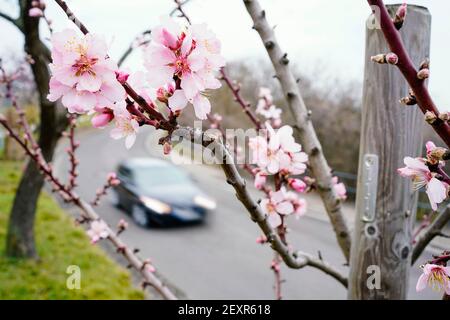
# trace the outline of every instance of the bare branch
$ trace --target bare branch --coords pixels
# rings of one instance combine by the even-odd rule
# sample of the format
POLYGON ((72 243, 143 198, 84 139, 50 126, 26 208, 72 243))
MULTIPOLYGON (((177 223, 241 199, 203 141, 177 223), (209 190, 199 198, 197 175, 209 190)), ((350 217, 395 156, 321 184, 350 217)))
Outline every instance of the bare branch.
POLYGON ((16 27, 22 32, 23 32, 23 27, 20 18, 14 18, 9 15, 5 13, 0 11, 0 17, 11 23, 16 27))
POLYGON ((346 223, 341 207, 341 201, 336 195, 333 189, 331 170, 323 154, 321 145, 318 139, 307 109, 302 97, 295 78, 288 66, 289 62, 287 54, 282 51, 275 36, 274 30, 267 22, 264 11, 257 0, 243 0, 248 12, 254 23, 254 28, 259 34, 275 69, 285 97, 296 122, 295 127, 305 151, 308 155, 312 173, 317 180, 318 190, 334 229, 338 242, 347 261, 349 260, 351 244, 350 232, 346 223))
POLYGON ((414 264, 419 257, 431 241, 436 237, 442 235, 442 230, 447 224, 450 220, 450 204, 441 209, 440 213, 426 230, 418 239, 413 249, 412 258, 412 264, 414 264))
POLYGON ((140 37, 144 37, 151 34, 151 30, 149 29, 150 30, 146 30, 137 36, 125 51, 119 59, 118 62, 118 64, 119 68, 137 47, 144 46, 150 42, 149 40, 145 40, 137 44, 136 43, 140 37))
POLYGON ((185 1, 178 0, 174 0, 176 7, 171 11, 170 16, 171 16, 177 12, 177 11, 180 12, 180 17, 182 17, 186 19, 189 24, 191 24, 191 21, 184 11, 183 6, 189 2, 191 0, 183 0, 185 1))

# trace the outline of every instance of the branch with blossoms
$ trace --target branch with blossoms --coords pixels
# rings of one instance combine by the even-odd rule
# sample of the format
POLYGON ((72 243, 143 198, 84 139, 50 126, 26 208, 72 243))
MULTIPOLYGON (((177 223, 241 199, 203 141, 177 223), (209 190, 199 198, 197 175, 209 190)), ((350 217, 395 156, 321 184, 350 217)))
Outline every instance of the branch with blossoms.
MULTIPOLYGON (((4 68, 0 65, 0 84, 5 85, 6 89, 5 98, 10 100, 19 117, 19 122, 24 132, 22 137, 13 129, 4 116, 0 113, 0 124, 5 128, 7 133, 25 152, 32 162, 34 161, 45 178, 52 188, 52 192, 58 193, 65 202, 70 203, 77 207, 81 213, 81 217, 75 221, 79 223, 89 223, 89 228, 86 232, 90 238, 92 243, 96 243, 103 239, 107 239, 117 249, 117 253, 121 254, 137 272, 139 272, 144 280, 144 284, 153 287, 164 299, 176 299, 176 297, 168 287, 154 274, 155 270, 154 266, 145 261, 143 261, 136 255, 137 251, 130 248, 117 236, 126 229, 126 224, 122 221, 120 221, 115 232, 100 218, 91 205, 79 197, 74 191, 76 174, 74 167, 78 162, 75 156, 73 145, 75 143, 73 139, 73 131, 75 126, 72 123, 68 134, 71 146, 69 151, 72 168, 70 172, 69 184, 65 185, 59 178, 55 176, 51 164, 46 161, 43 156, 40 148, 33 136, 31 129, 26 119, 24 111, 18 104, 17 99, 12 90, 12 84, 17 78, 20 72, 16 72, 8 75, 4 68)), ((103 188, 104 192, 97 194, 96 201, 100 200, 100 197, 106 193, 106 189, 111 185, 117 183, 117 179, 113 175, 109 175, 107 185, 103 188)))
MULTIPOLYGON (((140 126, 151 125, 168 131, 168 135, 159 141, 165 146, 174 142, 174 137, 187 136, 190 141, 202 141, 203 147, 213 146, 224 157, 222 167, 230 184, 235 188, 238 197, 263 230, 273 247, 288 265, 295 268, 302 268, 309 265, 323 270, 346 285, 346 278, 335 269, 319 259, 315 259, 307 254, 292 252, 287 244, 282 240, 273 226, 280 214, 273 210, 269 214, 265 212, 272 203, 260 207, 250 196, 243 180, 234 164, 234 160, 222 142, 210 137, 206 141, 202 131, 194 134, 193 129, 177 127, 176 119, 188 103, 192 104, 197 118, 204 120, 212 107, 204 94, 205 90, 218 88, 221 84, 212 74, 225 64, 220 54, 220 43, 204 25, 192 25, 186 29, 181 29, 174 21, 168 21, 165 25, 153 29, 151 42, 145 49, 146 60, 145 65, 148 72, 147 83, 136 80, 143 77, 142 73, 127 75, 117 72, 117 80, 127 81, 128 88, 134 91, 159 113, 169 128, 159 126, 153 122, 145 121, 146 111, 132 101, 133 97, 124 97, 127 106, 124 110, 121 99, 109 104, 112 111, 106 119, 115 122, 116 126, 111 133, 113 138, 127 137, 126 146, 131 147, 140 126), (160 105, 170 115, 167 121, 157 109, 160 105), (156 88, 156 93, 150 88, 156 88)), ((69 87, 67 91, 77 91, 82 97, 84 94, 103 98, 104 91, 99 88, 111 78, 112 69, 98 68, 107 58, 106 50, 98 51, 89 47, 97 47, 103 42, 92 40, 96 35, 88 34, 79 40, 82 49, 81 56, 78 44, 74 60, 68 62, 69 72, 75 74, 74 83, 64 83, 65 76, 55 72, 52 79, 57 86, 51 86, 51 93, 59 93, 60 86, 69 87), (84 81, 90 82, 94 78, 101 83, 87 92, 84 81), (91 53, 98 54, 91 57, 91 53)), ((64 61, 58 61, 60 46, 66 43, 57 39, 75 39, 71 31, 65 31, 53 36, 54 69, 64 69, 64 61)), ((63 1, 56 0, 70 18, 83 32, 88 29, 76 18, 63 1)), ((97 111, 99 101, 93 100, 83 101, 84 106, 91 110, 97 111)), ((63 103, 70 111, 73 97, 62 92, 63 103)), ((299 146, 290 135, 285 146, 295 148, 294 152, 299 152, 299 146)), ((279 207, 286 207, 293 212, 295 206, 283 200, 279 207)), ((283 196, 286 192, 281 189, 282 183, 280 183, 280 189, 275 197, 283 196)), ((281 131, 288 136, 293 132, 287 127, 281 131)), ((306 166, 301 162, 304 158, 300 153, 299 165, 303 170, 306 166)), ((279 136, 272 130, 275 141, 279 136)), ((284 153, 279 145, 279 154, 284 153)), ((106 125, 107 121, 101 124, 106 125)))
POLYGON ((350 232, 344 217, 341 206, 342 199, 338 194, 335 187, 336 183, 332 175, 331 170, 323 154, 321 145, 318 139, 308 110, 303 99, 295 77, 289 67, 289 60, 287 54, 281 48, 275 35, 274 29, 269 24, 266 18, 266 13, 261 7, 257 0, 243 0, 246 8, 253 22, 253 28, 258 32, 274 68, 276 72, 276 77, 282 88, 287 103, 295 119, 295 129, 298 134, 303 147, 309 158, 309 164, 311 172, 315 180, 316 189, 322 200, 335 232, 338 243, 347 261, 349 260, 351 244, 350 232))
MULTIPOLYGON (((377 17, 380 26, 391 52, 379 54, 371 58, 375 63, 396 65, 410 86, 409 96, 399 99, 404 104, 410 106, 417 105, 425 115, 425 119, 442 139, 449 148, 450 146, 450 127, 449 123, 450 113, 440 113, 428 90, 426 81, 430 75, 430 62, 426 56, 417 70, 404 45, 399 32, 407 17, 407 7, 406 3, 400 6, 392 18, 382 0, 368 0, 369 5, 377 7, 377 17)), ((414 189, 418 190, 424 187, 433 211, 438 211, 438 205, 450 197, 450 178, 444 170, 446 161, 450 159, 450 151, 445 148, 438 147, 430 140, 426 145, 426 158, 420 158, 404 157, 405 167, 398 169, 398 173, 402 176, 412 179, 414 189)), ((417 283, 416 290, 421 292, 429 284, 434 288, 443 290, 448 296, 450 292, 450 267, 446 267, 449 257, 447 252, 426 264, 423 268, 423 273, 417 283)), ((429 243, 436 237, 442 234, 442 230, 450 220, 450 212, 447 206, 440 211, 433 222, 419 229, 418 238, 414 246, 412 256, 412 264, 416 261, 429 243)))
MULTIPOLYGON (((246 186, 246 181, 240 174, 233 157, 222 141, 220 136, 215 135, 191 128, 182 127, 172 132, 172 139, 174 143, 182 142, 183 140, 195 142, 201 142, 203 147, 213 151, 218 163, 220 164, 226 176, 228 183, 235 189, 237 198, 246 208, 252 220, 259 225, 264 234, 263 242, 270 244, 273 250, 277 252, 288 267, 295 269, 299 269, 309 266, 319 269, 334 278, 346 287, 348 282, 346 277, 342 275, 340 271, 326 262, 321 257, 316 258, 309 254, 292 249, 280 235, 280 230, 284 230, 284 228, 279 228, 282 224, 282 216, 286 216, 295 213, 302 214, 304 209, 300 204, 297 208, 291 200, 298 201, 298 197, 283 189, 271 193, 271 197, 264 200, 264 204, 258 204, 251 196, 246 186)), ((288 131, 288 126, 283 131, 288 131)))
MULTIPOLYGON (((273 128, 279 128, 281 124, 281 116, 282 110, 273 105, 273 98, 269 89, 261 87, 255 115, 250 104, 242 97, 240 85, 228 77, 224 68, 220 68, 221 78, 231 91, 236 102, 241 106, 242 110, 253 124, 257 130, 267 129, 266 134, 262 137, 250 139, 249 146, 253 151, 253 161, 257 161, 255 167, 245 163, 240 167, 248 172, 255 178, 255 187, 266 193, 266 198, 262 200, 260 204, 270 224, 276 231, 281 240, 286 246, 290 246, 287 242, 287 230, 285 218, 292 213, 298 217, 303 215, 306 211, 306 201, 299 197, 297 193, 314 190, 319 190, 319 194, 324 192, 318 186, 321 181, 319 176, 319 182, 306 176, 305 180, 309 182, 309 186, 299 178, 291 178, 290 175, 299 175, 305 173, 308 156, 301 150, 301 146, 294 141, 292 127, 284 126, 275 132, 273 128), (268 176, 273 176, 275 192, 266 184, 268 176), (264 123, 258 119, 257 114, 265 119, 264 123), (286 191, 286 187, 292 189, 292 191, 286 191)), ((339 201, 347 199, 345 187, 342 183, 338 183, 337 177, 332 177, 331 182, 331 190, 328 194, 335 194, 338 200, 332 207, 339 206, 339 201)), ((275 290, 277 299, 281 299, 281 282, 279 263, 280 258, 277 252, 270 267, 274 271, 275 279, 275 290)), ((223 136, 223 132, 216 117, 208 118, 213 126, 221 130, 223 136)), ((184 10, 180 10, 180 17, 184 18, 190 26, 192 22, 184 10)), ((234 153, 237 161, 239 158, 239 147, 235 145, 234 153)), ((322 172, 327 172, 326 168, 320 167, 325 163, 317 162, 322 172)), ((346 286, 346 279, 341 276, 338 280, 346 286)), ((340 216, 338 210, 334 210, 334 217, 340 216)), ((258 242, 268 242, 266 235, 259 238, 266 240, 258 242)), ((341 237, 345 234, 341 231, 341 237)), ((214 48, 219 45, 213 44, 214 48)), ((238 199, 242 201, 239 195, 238 199)))
POLYGON ((393 18, 390 15, 382 0, 368 0, 369 5, 373 6, 378 8, 380 26, 391 52, 387 54, 383 54, 373 57, 373 61, 380 63, 387 63, 396 65, 411 88, 409 96, 400 100, 407 105, 418 105, 421 110, 425 115, 427 122, 431 124, 433 128, 446 144, 450 148, 450 126, 448 122, 450 118, 447 113, 441 114, 438 108, 434 102, 428 90, 426 80, 430 76, 429 65, 429 61, 426 56, 418 69, 414 65, 405 47, 400 35, 399 30, 402 26, 407 16, 407 5, 403 4, 398 10, 393 18))

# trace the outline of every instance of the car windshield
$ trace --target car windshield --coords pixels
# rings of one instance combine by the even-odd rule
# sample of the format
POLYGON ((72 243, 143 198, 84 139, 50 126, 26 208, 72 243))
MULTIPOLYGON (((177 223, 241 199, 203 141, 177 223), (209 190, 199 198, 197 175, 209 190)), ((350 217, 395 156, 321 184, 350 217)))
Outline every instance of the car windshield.
POLYGON ((138 186, 144 189, 150 189, 156 186, 162 186, 173 185, 188 184, 190 181, 189 177, 182 171, 176 168, 168 166, 155 166, 151 167, 143 167, 134 169, 136 182, 138 186))

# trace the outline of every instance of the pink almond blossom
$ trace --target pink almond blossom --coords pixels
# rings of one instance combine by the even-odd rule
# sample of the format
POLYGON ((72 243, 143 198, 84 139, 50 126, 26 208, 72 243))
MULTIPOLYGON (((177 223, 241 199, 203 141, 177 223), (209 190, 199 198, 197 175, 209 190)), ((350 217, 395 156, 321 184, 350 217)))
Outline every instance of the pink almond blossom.
POLYGON ((288 215, 294 213, 294 207, 291 201, 287 197, 286 189, 282 188, 280 190, 271 194, 270 198, 266 198, 261 201, 260 205, 263 212, 267 215, 269 224, 274 228, 276 228, 282 224, 282 220, 280 215, 288 215))
POLYGON ((62 97, 62 104, 72 113, 86 113, 98 106, 105 106, 112 107, 113 104, 125 98, 125 91, 116 78, 117 65, 108 57, 107 52, 108 47, 105 40, 100 36, 91 34, 83 35, 79 35, 73 30, 67 29, 52 35, 52 63, 50 67, 52 73, 52 77, 50 81, 50 92, 47 98, 51 101, 56 101, 62 97))
POLYGON ((264 171, 260 171, 255 175, 254 184, 255 188, 260 189, 258 190, 262 189, 265 184, 267 180, 267 173, 263 172, 264 171))
POLYGON ((91 243, 96 244, 99 240, 107 238, 109 236, 107 224, 102 220, 96 220, 91 222, 90 228, 87 232, 88 235, 91 239, 91 243))
POLYGON ((279 120, 282 112, 282 110, 276 107, 273 103, 273 98, 271 94, 270 89, 262 87, 261 86, 259 94, 259 98, 256 109, 256 113, 261 115, 265 117, 267 119, 272 121, 272 125, 273 125, 275 121, 279 120))
POLYGON ((134 145, 137 135, 139 128, 139 124, 128 111, 124 110, 118 111, 115 114, 115 128, 111 130, 110 136, 114 139, 120 139, 125 138, 125 145, 128 150, 134 145))
POLYGON ((266 123, 267 130, 269 135, 268 139, 262 136, 258 136, 250 139, 249 146, 252 151, 252 160, 260 169, 265 171, 270 174, 275 174, 281 171, 297 175, 305 172, 306 168, 306 164, 308 157, 305 152, 301 152, 301 145, 295 142, 293 135, 293 129, 289 126, 284 126, 276 131, 271 127, 269 123, 266 123))
POLYGON ((430 264, 426 264, 423 268, 423 274, 419 278, 416 287, 417 292, 424 290, 428 284, 433 290, 437 290, 439 291, 443 290, 447 295, 450 295, 450 267, 445 267, 440 265, 430 264))
POLYGON ((294 190, 298 192, 302 193, 306 191, 307 187, 306 183, 300 179, 289 179, 288 182, 289 186, 294 190))
POLYGON ((169 106, 172 111, 183 110, 190 102, 194 107, 195 115, 200 119, 205 119, 212 108, 205 94, 205 90, 219 88, 221 84, 214 74, 225 65, 224 59, 220 54, 220 43, 213 33, 204 25, 193 25, 182 28, 172 19, 166 19, 161 26, 156 27, 152 33, 152 40, 145 50, 145 63, 148 73, 148 80, 151 86, 158 88, 163 87, 175 79, 179 81, 177 89, 168 100, 169 106))
POLYGON ((397 170, 400 175, 404 177, 412 178, 413 184, 414 189, 417 190, 425 186, 426 190, 431 206, 433 210, 437 210, 437 205, 442 202, 447 198, 447 185, 441 181, 436 178, 436 174, 431 172, 427 165, 425 164, 425 160, 421 158, 417 158, 405 157, 404 160, 406 167, 400 168, 397 170))
POLYGON ((298 194, 294 192, 287 192, 285 196, 287 200, 289 200, 292 204, 294 209, 293 213, 297 219, 306 214, 307 210, 307 203, 305 199, 301 198, 300 198, 298 194))
POLYGON ((344 183, 340 182, 339 183, 338 177, 334 176, 332 179, 333 190, 338 197, 339 198, 344 201, 345 200, 347 199, 347 193, 346 188, 344 183))

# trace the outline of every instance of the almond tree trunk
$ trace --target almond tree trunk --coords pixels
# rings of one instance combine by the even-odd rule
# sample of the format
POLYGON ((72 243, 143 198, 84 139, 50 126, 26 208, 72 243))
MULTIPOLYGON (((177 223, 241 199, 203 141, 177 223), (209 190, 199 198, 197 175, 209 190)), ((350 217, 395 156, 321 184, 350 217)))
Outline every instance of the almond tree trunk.
MULTIPOLYGON (((39 96, 40 115, 39 144, 42 150, 43 155, 48 162, 52 159, 57 142, 66 125, 65 117, 58 115, 57 104, 51 102, 46 99, 49 89, 49 84, 50 76, 48 66, 51 58, 50 51, 40 39, 39 30, 39 19, 28 16, 28 12, 31 7, 31 0, 19 0, 21 14, 18 21, 25 38, 25 52, 31 56, 34 61, 31 67, 39 96)), ((29 161, 23 174, 17 190, 10 216, 8 228, 6 248, 6 254, 11 257, 26 258, 36 258, 37 256, 34 233, 34 228, 36 208, 38 198, 44 183, 44 179, 38 170, 33 161, 29 161)))

